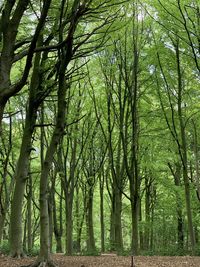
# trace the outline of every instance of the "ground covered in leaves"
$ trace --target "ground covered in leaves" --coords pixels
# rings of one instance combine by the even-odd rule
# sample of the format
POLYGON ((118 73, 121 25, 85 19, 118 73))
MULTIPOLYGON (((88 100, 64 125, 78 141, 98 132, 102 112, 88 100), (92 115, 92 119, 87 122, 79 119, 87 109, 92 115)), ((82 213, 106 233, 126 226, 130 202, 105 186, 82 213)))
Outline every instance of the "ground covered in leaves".
MULTIPOLYGON (((117 267, 131 267, 131 257, 117 256, 113 256, 109 255, 105 256, 68 256, 57 254, 53 256, 53 258, 58 267, 117 267)), ((143 256, 139 256, 134 258, 134 266, 137 267, 170 267, 168 266, 175 267, 200 267, 200 257, 192 257, 188 256, 180 257, 172 257, 150 256, 149 257, 143 256)), ((16 267, 29 264, 35 261, 36 258, 32 258, 14 259, 8 256, 0 255, 0 267, 4 267, 8 266, 11 267, 16 267)))

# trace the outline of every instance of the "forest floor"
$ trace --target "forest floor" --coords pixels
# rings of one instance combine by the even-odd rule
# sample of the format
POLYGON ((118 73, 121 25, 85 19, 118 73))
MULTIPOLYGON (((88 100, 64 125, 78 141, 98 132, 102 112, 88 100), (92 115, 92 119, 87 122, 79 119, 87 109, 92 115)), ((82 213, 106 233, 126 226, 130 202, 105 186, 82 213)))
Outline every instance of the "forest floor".
MULTIPOLYGON (((131 267, 131 257, 119 256, 109 256, 111 255, 103 256, 67 256, 56 254, 53 258, 58 267, 131 267)), ((139 256, 134 258, 134 267, 194 267, 200 267, 200 257, 195 257, 185 256, 181 257, 155 256, 139 256)), ((33 262, 37 258, 32 258, 14 259, 8 256, 0 255, 0 267, 16 267, 29 264, 33 262)))

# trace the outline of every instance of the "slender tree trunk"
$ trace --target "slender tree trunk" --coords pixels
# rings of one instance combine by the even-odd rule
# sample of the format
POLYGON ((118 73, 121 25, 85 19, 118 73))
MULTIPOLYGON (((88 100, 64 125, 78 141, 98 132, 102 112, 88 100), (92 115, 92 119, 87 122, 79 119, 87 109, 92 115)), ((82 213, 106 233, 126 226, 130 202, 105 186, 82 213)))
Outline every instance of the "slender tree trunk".
POLYGON ((29 174, 29 178, 28 185, 29 189, 27 198, 27 230, 28 246, 28 252, 30 253, 32 249, 32 179, 31 174, 29 174))
POLYGON ((153 251, 154 249, 155 242, 154 227, 154 205, 156 197, 156 190, 154 187, 152 190, 152 198, 151 202, 152 200, 151 207, 152 205, 151 209, 151 213, 150 211, 151 216, 150 223, 150 250, 153 251))
POLYGON ((42 262, 46 262, 50 265, 52 265, 50 258, 50 254, 49 225, 48 200, 48 183, 49 179, 48 178, 49 174, 52 164, 55 151, 60 140, 64 133, 65 123, 65 116, 66 116, 65 112, 66 108, 65 101, 67 86, 65 82, 65 75, 63 71, 62 75, 60 72, 60 83, 58 91, 58 111, 56 120, 56 124, 50 144, 47 150, 44 162, 42 168, 40 182, 40 251, 37 262, 38 262, 38 266, 42 262))
MULTIPOLYGON (((184 228, 183 211, 181 197, 179 192, 177 189, 176 193, 177 211, 177 224, 178 248, 181 251, 183 251, 184 245, 184 228)), ((175 186, 180 187, 181 185, 181 167, 180 163, 176 163, 175 166, 175 171, 173 171, 172 166, 169 164, 168 164, 172 173, 173 177, 174 175, 174 180, 175 186)))
POLYGON ((11 180, 10 185, 7 184, 7 179, 9 163, 10 156, 12 149, 12 118, 10 115, 9 122, 9 144, 5 159, 3 160, 3 164, 2 169, 3 167, 2 182, 0 188, 0 245, 3 235, 3 233, 4 225, 6 217, 10 204, 10 195, 13 189, 14 181, 14 179, 11 180))
POLYGON ((73 24, 72 31, 68 37, 68 43, 69 47, 63 49, 62 59, 60 65, 59 74, 58 72, 59 77, 58 92, 58 103, 56 119, 56 123, 50 143, 49 147, 47 149, 46 154, 42 168, 41 172, 40 183, 40 252, 37 261, 32 266, 39 266, 42 264, 50 265, 54 265, 53 264, 50 258, 49 228, 48 200, 48 189, 49 175, 53 160, 54 155, 56 151, 58 145, 61 139, 64 134, 65 127, 66 113, 66 103, 65 99, 68 86, 66 82, 65 74, 66 68, 71 59, 72 54, 70 50, 67 50, 72 48, 72 44, 73 40, 71 34, 73 35, 75 29, 76 25, 73 24))
MULTIPOLYGON (((123 249, 122 229, 121 222, 122 200, 122 179, 123 175, 121 172, 121 134, 119 134, 118 144, 117 155, 117 159, 115 163, 114 158, 114 156, 112 140, 112 130, 113 130, 111 126, 111 102, 112 96, 110 90, 107 94, 107 104, 108 126, 108 132, 109 136, 108 141, 108 150, 110 163, 112 182, 112 195, 111 199, 112 203, 111 206, 111 210, 110 237, 110 242, 111 250, 116 250, 119 254, 123 249)), ((123 125, 122 121, 120 121, 120 125, 123 125)))
POLYGON ((70 194, 69 194, 65 197, 66 203, 65 201, 66 209, 66 254, 68 255, 72 255, 73 249, 73 227, 72 210, 72 200, 70 194))
POLYGON ((82 229, 84 221, 85 213, 86 208, 84 204, 83 213, 81 217, 80 211, 80 207, 79 194, 79 189, 77 185, 76 187, 76 203, 75 201, 76 209, 76 230, 77 236, 76 234, 77 248, 77 252, 81 253, 81 239, 82 229))
POLYGON ((133 255, 138 255, 139 249, 139 245, 138 230, 139 212, 138 207, 139 209, 139 200, 137 196, 133 195, 132 197, 133 201, 131 201, 131 205, 132 223, 132 249, 133 255))
POLYGON ((122 207, 122 195, 118 188, 117 187, 116 194, 115 211, 115 219, 114 217, 115 223, 115 245, 116 245, 115 249, 116 249, 118 253, 122 252, 123 248, 122 231, 121 217, 122 207))
MULTIPOLYGON (((70 173, 68 181, 67 182, 67 178, 64 179, 65 183, 64 188, 65 197, 66 213, 66 254, 68 255, 72 255, 73 251, 73 217, 72 219, 73 213, 73 203, 74 199, 75 181, 76 159, 77 141, 77 139, 75 136, 75 138, 72 142, 72 153, 70 163, 70 173)), ((75 129, 78 130, 77 126, 75 129)))
POLYGON ((26 217, 24 221, 23 236, 23 248, 26 252, 27 250, 27 219, 26 217))
POLYGON ((111 204, 110 219, 110 250, 113 251, 115 250, 115 215, 114 217, 115 213, 115 199, 114 201, 115 197, 113 193, 112 195, 111 204))
POLYGON ((32 142, 32 135, 36 119, 36 109, 29 108, 31 109, 27 112, 25 126, 22 141, 19 159, 17 164, 15 176, 16 181, 12 203, 11 207, 10 230, 10 252, 13 257, 20 257, 24 255, 23 251, 22 238, 22 229, 23 225, 22 218, 22 207, 24 195, 25 186, 29 168, 29 157, 31 152, 32 142))
POLYGON ((105 232, 104 215, 104 172, 102 176, 100 176, 99 191, 100 189, 100 217, 101 233, 101 252, 104 252, 105 250, 105 232))
POLYGON ((194 132, 194 147, 195 163, 196 174, 195 177, 195 183, 197 192, 197 196, 199 203, 200 201, 200 179, 199 162, 199 158, 198 141, 197 128, 195 123, 196 122, 192 121, 193 122, 194 132))
POLYGON ((63 189, 61 189, 61 193, 59 201, 60 205, 59 206, 59 225, 58 223, 57 216, 56 205, 55 196, 55 192, 54 190, 53 199, 53 213, 54 229, 54 233, 56 241, 56 251, 57 253, 61 253, 62 251, 62 219, 62 203, 63 189))
POLYGON ((86 219, 87 237, 87 249, 89 253, 97 251, 96 250, 94 235, 93 214, 93 188, 91 185, 88 192, 87 207, 86 219))
POLYGON ((176 57, 177 65, 178 85, 178 115, 181 134, 181 144, 180 153, 182 164, 183 177, 185 189, 185 194, 186 208, 188 223, 188 228, 190 237, 191 247, 192 252, 194 252, 195 246, 195 235, 193 225, 192 215, 191 204, 190 187, 190 183, 188 175, 188 171, 187 148, 186 139, 185 126, 183 118, 184 116, 182 112, 182 99, 183 89, 182 78, 180 60, 179 44, 178 43, 175 45, 176 57))
POLYGON ((23 135, 22 140, 20 151, 20 155, 18 160, 16 169, 15 174, 15 178, 16 182, 12 202, 11 208, 10 227, 10 252, 13 257, 19 257, 23 256, 22 235, 22 207, 23 203, 25 186, 28 175, 29 167, 29 158, 31 153, 32 145, 32 135, 34 131, 34 128, 37 117, 37 110, 39 106, 40 102, 37 98, 38 89, 42 90, 39 82, 40 71, 39 69, 41 57, 41 53, 38 53, 35 58, 33 71, 31 81, 30 87, 28 104, 23 135))
MULTIPOLYGON (((140 252, 142 250, 144 250, 144 245, 145 243, 144 236, 145 232, 144 234, 144 229, 145 228, 141 227, 139 229, 139 248, 140 252)), ((139 199, 139 223, 142 222, 143 218, 142 213, 142 206, 141 199, 139 199)))
POLYGON ((3 235, 3 231, 5 222, 6 215, 4 211, 1 211, 0 218, 0 245, 2 240, 3 235))
POLYGON ((150 229, 150 199, 151 197, 150 195, 151 191, 150 193, 151 184, 150 186, 148 177, 145 177, 145 228, 144 249, 148 251, 149 249, 150 233, 149 229, 150 229))
POLYGON ((0 136, 2 132, 2 123, 3 117, 5 106, 7 101, 4 101, 4 99, 0 99, 0 136))
POLYGON ((53 213, 52 208, 53 210, 52 204, 53 206, 52 201, 52 189, 49 189, 50 193, 49 192, 48 202, 48 206, 49 222, 49 231, 50 247, 50 252, 52 252, 53 244, 53 226, 54 228, 53 223, 53 213))

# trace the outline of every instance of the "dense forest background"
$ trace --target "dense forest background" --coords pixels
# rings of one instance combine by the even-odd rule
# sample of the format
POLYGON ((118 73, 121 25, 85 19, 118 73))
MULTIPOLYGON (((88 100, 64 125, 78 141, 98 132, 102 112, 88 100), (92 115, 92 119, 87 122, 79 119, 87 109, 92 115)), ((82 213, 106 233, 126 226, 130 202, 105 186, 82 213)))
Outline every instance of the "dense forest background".
POLYGON ((65 252, 68 256, 76 253, 92 255, 107 251, 115 251, 119 254, 166 254, 176 255, 200 253, 200 119, 200 5, 198 0, 173 0, 169 1, 157 0, 146 1, 128 0, 124 1, 110 0, 36 0, 5 0, 0 2, 1 15, 0 22, 0 187, 0 250, 9 252, 13 257, 20 257, 26 254, 39 254, 38 263, 48 260, 51 252, 65 252))

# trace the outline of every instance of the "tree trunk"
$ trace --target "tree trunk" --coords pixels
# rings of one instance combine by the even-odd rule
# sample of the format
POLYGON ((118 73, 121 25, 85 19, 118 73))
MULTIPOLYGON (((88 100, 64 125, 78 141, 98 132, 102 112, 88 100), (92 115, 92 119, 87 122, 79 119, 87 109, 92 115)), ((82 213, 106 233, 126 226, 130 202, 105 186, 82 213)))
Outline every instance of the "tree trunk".
POLYGON ((50 258, 49 225, 48 202, 48 187, 50 168, 51 170, 54 155, 56 151, 58 145, 61 139, 64 134, 65 127, 66 113, 66 103, 65 99, 68 86, 66 83, 66 79, 65 74, 66 68, 71 59, 72 54, 70 50, 67 50, 72 48, 72 44, 73 40, 70 34, 68 41, 69 48, 68 46, 63 50, 62 59, 60 63, 60 67, 58 75, 59 75, 58 93, 57 112, 56 119, 56 123, 50 143, 49 147, 47 149, 46 154, 42 168, 41 172, 40 183, 40 252, 37 261, 31 266, 41 266, 45 264, 50 266, 54 265, 50 258))
MULTIPOLYGON (((177 229, 178 245, 178 249, 181 251, 183 251, 184 245, 184 226, 183 221, 184 223, 183 216, 183 211, 181 197, 179 192, 177 191, 176 190, 176 195, 177 213, 177 229)), ((175 166, 175 171, 173 171, 172 167, 168 164, 172 173, 173 177, 174 175, 174 180, 175 186, 180 187, 181 185, 181 167, 180 163, 176 163, 175 166)))
POLYGON ((185 194, 186 208, 188 223, 188 228, 190 239, 192 252, 194 253, 195 245, 195 237, 193 225, 192 215, 191 204, 190 187, 190 183, 188 175, 188 169, 187 150, 186 137, 184 119, 183 121, 182 106, 182 98, 183 90, 182 77, 180 61, 180 57, 179 46, 178 41, 175 46, 176 56, 177 67, 178 83, 178 116, 181 134, 181 146, 179 149, 179 153, 181 158, 182 166, 183 177, 185 189, 185 194))
POLYGON ((54 228, 53 223, 53 213, 52 208, 53 210, 52 204, 53 206, 52 201, 52 189, 49 189, 50 193, 49 192, 48 202, 48 206, 49 222, 49 237, 50 241, 49 239, 50 243, 50 252, 52 252, 53 242, 53 226, 54 228))
POLYGON ((30 173, 29 175, 29 179, 28 184, 29 188, 27 199, 27 230, 28 246, 28 252, 30 253, 32 249, 32 178, 30 173))
POLYGON ((52 164, 55 151, 60 140, 64 133, 65 123, 65 115, 66 117, 65 110, 66 110, 65 101, 67 86, 65 83, 65 77, 64 73, 60 74, 63 77, 60 77, 60 83, 58 91, 58 111, 56 119, 56 124, 50 144, 47 150, 45 159, 42 168, 40 182, 40 251, 37 262, 39 266, 41 262, 46 262, 50 265, 52 264, 50 258, 50 247, 49 224, 48 201, 48 180, 49 174, 52 164))
POLYGON ((87 237, 87 251, 90 253, 92 253, 96 251, 95 241, 94 236, 93 213, 93 189, 92 185, 89 189, 88 193, 87 206, 86 219, 87 237))
POLYGON ((195 168, 196 172, 195 179, 195 183, 197 194, 198 201, 200 202, 200 177, 199 162, 199 158, 198 141, 197 128, 195 123, 196 122, 192 121, 194 129, 194 147, 195 163, 195 168))
POLYGON ((18 161, 15 174, 15 178, 16 182, 11 206, 10 229, 10 252, 13 257, 20 257, 24 255, 23 251, 22 238, 22 229, 23 225, 22 220, 22 209, 26 180, 28 175, 29 167, 29 159, 31 151, 32 143, 32 136, 36 119, 36 112, 37 110, 30 107, 27 112, 24 131, 23 134, 21 147, 20 151, 20 155, 18 161))
POLYGON ((62 203, 63 189, 61 189, 61 193, 59 201, 60 201, 59 210, 59 223, 58 225, 57 216, 56 205, 55 196, 55 192, 54 190, 53 199, 53 213, 54 229, 54 233, 56 241, 56 252, 58 253, 62 253, 62 231, 63 233, 62 224, 62 203))
POLYGON ((26 217, 24 221, 23 236, 23 248, 26 252, 27 250, 27 219, 26 217))
POLYGON ((139 204, 139 200, 137 196, 132 196, 133 200, 132 202, 131 200, 131 205, 132 223, 132 241, 131 243, 133 255, 138 255, 139 249, 139 244, 138 231, 139 211, 138 213, 139 204))
POLYGON ((105 250, 105 232, 104 215, 104 172, 102 176, 103 179, 101 181, 101 175, 100 178, 99 188, 100 194, 100 217, 101 233, 101 252, 104 252, 105 250))
POLYGON ((115 219, 114 217, 115 223, 115 248, 118 253, 122 252, 123 248, 122 231, 121 219, 122 205, 122 195, 118 188, 117 187, 116 194, 115 211, 115 219))
POLYGON ((66 215, 66 254, 68 255, 72 255, 73 249, 73 228, 72 211, 72 200, 70 195, 69 193, 66 197, 65 195, 66 215))
POLYGON ((0 245, 2 240, 3 234, 4 225, 5 221, 5 217, 6 215, 4 211, 1 211, 0 218, 0 245))
MULTIPOLYGON (((3 151, 0 151, 2 155, 3 160, 2 173, 2 179, 0 189, 0 234, 0 245, 1 243, 1 242, 3 234, 4 225, 6 217, 10 204, 10 196, 13 189, 14 184, 14 180, 12 177, 9 185, 7 181, 7 179, 9 164, 10 157, 12 150, 12 116, 9 116, 9 135, 8 140, 9 138, 8 150, 7 148, 5 159, 3 151)), ((1 137, 1 132, 0 135, 1 137)))
POLYGON ((2 123, 4 111, 6 103, 7 102, 3 100, 5 99, 0 99, 0 136, 2 132, 2 123))
POLYGON ((82 229, 84 221, 85 214, 86 208, 84 204, 83 213, 81 217, 80 210, 80 208, 79 204, 80 206, 79 195, 79 189, 77 184, 76 189, 76 203, 75 201, 76 207, 76 229, 77 237, 76 235, 77 247, 77 252, 81 253, 81 239, 82 229))
POLYGON ((114 217, 115 206, 114 201, 115 197, 112 193, 111 205, 110 218, 110 250, 113 251, 115 250, 115 215, 114 217))
POLYGON ((149 228, 150 230, 150 208, 151 188, 151 184, 150 186, 148 177, 145 176, 145 232, 144 245, 144 249, 148 251, 149 249, 150 233, 149 228))

